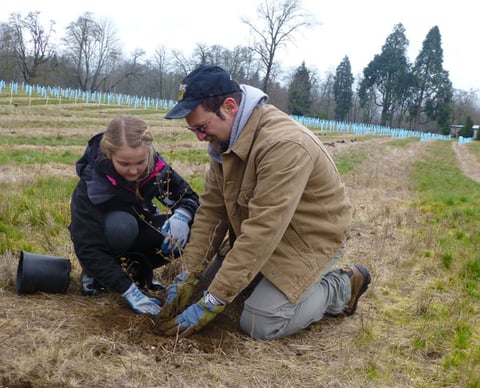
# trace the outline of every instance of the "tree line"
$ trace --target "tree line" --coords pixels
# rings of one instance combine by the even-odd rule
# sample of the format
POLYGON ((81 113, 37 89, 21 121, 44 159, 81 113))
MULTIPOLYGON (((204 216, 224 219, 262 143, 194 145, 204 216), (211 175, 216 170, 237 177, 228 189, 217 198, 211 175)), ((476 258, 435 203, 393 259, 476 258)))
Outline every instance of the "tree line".
POLYGON ((414 62, 410 63, 406 54, 409 43, 402 23, 396 24, 381 49, 364 69, 363 73, 354 77, 348 55, 343 58, 334 72, 327 72, 322 76, 302 62, 295 70, 285 70, 277 60, 278 52, 293 43, 297 32, 317 24, 301 6, 301 0, 263 0, 256 9, 257 20, 241 19, 249 27, 254 38, 250 46, 237 46, 231 49, 218 45, 197 44, 190 56, 178 50, 169 50, 160 45, 150 58, 140 47, 129 54, 124 53, 116 30, 108 19, 97 19, 94 14, 87 12, 68 24, 60 40, 54 42, 55 24, 53 20, 46 26, 40 22, 40 11, 33 11, 24 16, 18 13, 11 14, 6 22, 0 22, 0 79, 43 85, 52 85, 86 91, 116 92, 129 95, 176 100, 179 82, 199 64, 207 63, 216 64, 226 69, 239 82, 258 87, 269 94, 271 103, 290 114, 342 121, 360 122, 439 133, 448 133, 451 124, 480 123, 480 108, 476 91, 455 90, 444 67, 440 30, 436 25, 430 29, 414 62))

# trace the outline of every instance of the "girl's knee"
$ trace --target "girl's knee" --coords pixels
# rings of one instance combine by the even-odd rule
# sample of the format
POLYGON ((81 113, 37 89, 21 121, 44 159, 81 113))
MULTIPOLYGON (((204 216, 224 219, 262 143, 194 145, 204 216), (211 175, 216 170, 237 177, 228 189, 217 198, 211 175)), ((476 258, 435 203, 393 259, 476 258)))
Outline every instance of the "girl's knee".
POLYGON ((107 213, 105 219, 105 223, 104 227, 106 240, 111 249, 118 253, 122 253, 128 250, 129 247, 133 244, 139 233, 138 223, 134 216, 126 212, 120 211, 114 211, 107 213))

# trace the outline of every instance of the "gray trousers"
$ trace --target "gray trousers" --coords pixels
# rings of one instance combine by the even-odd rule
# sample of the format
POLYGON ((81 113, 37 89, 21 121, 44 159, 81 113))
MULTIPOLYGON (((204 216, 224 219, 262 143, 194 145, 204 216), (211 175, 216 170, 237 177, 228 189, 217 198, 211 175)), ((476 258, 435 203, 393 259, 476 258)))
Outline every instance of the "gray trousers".
POLYGON ((334 315, 339 314, 343 311, 351 296, 351 288, 349 276, 337 269, 325 274, 308 289, 300 301, 296 304, 292 304, 281 291, 264 277, 245 301, 240 320, 240 326, 243 331, 254 339, 270 340, 290 335, 322 319, 326 313, 334 315))
MULTIPOLYGON (((351 296, 351 285, 349 276, 337 269, 330 270, 343 255, 343 246, 331 261, 325 272, 306 292, 297 304, 292 304, 281 291, 268 280, 264 278, 256 285, 249 297, 245 300, 240 319, 240 329, 253 338, 263 340, 271 340, 293 334, 322 319, 326 313, 334 315, 342 313, 351 296)), ((222 260, 214 259, 205 272, 199 282, 205 290, 221 266, 222 260)))

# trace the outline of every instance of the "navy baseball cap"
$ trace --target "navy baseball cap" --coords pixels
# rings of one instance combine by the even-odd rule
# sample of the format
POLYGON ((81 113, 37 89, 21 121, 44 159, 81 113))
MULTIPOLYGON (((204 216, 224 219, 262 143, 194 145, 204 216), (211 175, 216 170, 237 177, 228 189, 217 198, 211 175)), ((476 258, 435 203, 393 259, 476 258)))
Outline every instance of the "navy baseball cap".
POLYGON ((178 119, 186 117, 190 113, 206 98, 211 97, 220 96, 241 91, 239 84, 232 79, 231 75, 219 66, 209 65, 201 65, 184 78, 179 87, 178 98, 178 102, 165 116, 166 119, 178 119))

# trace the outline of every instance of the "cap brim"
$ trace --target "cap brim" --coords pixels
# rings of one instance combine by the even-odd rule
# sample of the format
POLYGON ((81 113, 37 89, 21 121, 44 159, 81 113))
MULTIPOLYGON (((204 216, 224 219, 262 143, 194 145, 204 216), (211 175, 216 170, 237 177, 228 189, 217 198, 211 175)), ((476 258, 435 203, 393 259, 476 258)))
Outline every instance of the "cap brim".
POLYGON ((186 117, 189 114, 201 103, 202 99, 197 100, 183 101, 177 103, 166 115, 165 118, 168 119, 178 119, 186 117))

